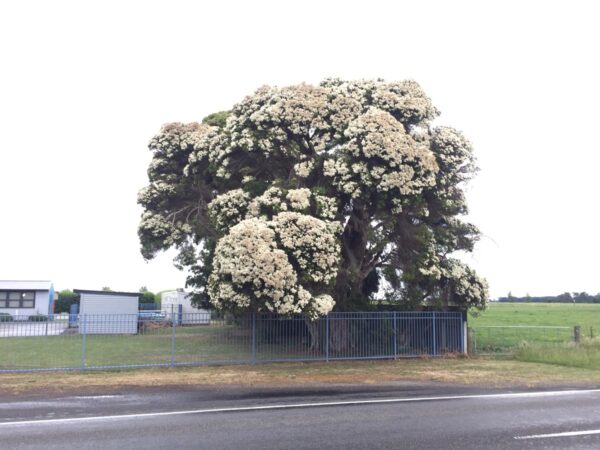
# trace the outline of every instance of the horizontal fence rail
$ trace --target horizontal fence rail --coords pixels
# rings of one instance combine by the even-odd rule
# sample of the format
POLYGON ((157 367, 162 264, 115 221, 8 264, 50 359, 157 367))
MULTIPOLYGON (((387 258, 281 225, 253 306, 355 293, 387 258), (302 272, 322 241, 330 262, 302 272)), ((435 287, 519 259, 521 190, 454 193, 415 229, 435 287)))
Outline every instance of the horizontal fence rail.
POLYGON ((436 356, 466 351, 465 323, 462 312, 376 312, 332 313, 316 320, 310 320, 302 316, 284 317, 267 314, 250 314, 240 317, 211 313, 184 313, 169 311, 144 310, 136 314, 94 314, 63 315, 45 318, 4 318, 0 323, 0 372, 48 370, 83 370, 88 369, 221 364, 238 364, 295 361, 318 361, 436 356))
POLYGON ((469 341, 473 352, 481 355, 506 354, 512 354, 521 345, 525 343, 548 344, 557 344, 574 341, 574 327, 556 326, 482 326, 469 328, 469 341))

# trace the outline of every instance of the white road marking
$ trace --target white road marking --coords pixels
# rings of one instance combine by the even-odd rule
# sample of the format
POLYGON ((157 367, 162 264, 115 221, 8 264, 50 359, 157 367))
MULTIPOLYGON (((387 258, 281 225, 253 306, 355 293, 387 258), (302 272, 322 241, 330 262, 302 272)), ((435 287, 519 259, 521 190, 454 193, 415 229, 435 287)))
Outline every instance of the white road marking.
POLYGON ((88 396, 74 396, 69 398, 80 399, 88 400, 91 399, 104 399, 121 398, 125 396, 123 395, 92 395, 88 396))
POLYGON ((503 399, 549 397, 590 394, 591 393, 600 393, 600 389, 592 389, 588 390, 577 390, 549 391, 518 393, 489 394, 464 395, 408 398, 396 398, 322 402, 287 404, 279 404, 233 407, 205 409, 128 414, 50 419, 4 422, 0 422, 0 427, 70 423, 125 419, 133 419, 198 414, 254 411, 322 407, 379 404, 423 402, 449 400, 476 399, 503 399))
POLYGON ((552 438, 559 437, 567 437, 589 435, 600 434, 600 430, 587 430, 583 431, 576 431, 556 433, 542 434, 537 435, 521 436, 516 436, 513 438, 519 440, 532 439, 552 438))

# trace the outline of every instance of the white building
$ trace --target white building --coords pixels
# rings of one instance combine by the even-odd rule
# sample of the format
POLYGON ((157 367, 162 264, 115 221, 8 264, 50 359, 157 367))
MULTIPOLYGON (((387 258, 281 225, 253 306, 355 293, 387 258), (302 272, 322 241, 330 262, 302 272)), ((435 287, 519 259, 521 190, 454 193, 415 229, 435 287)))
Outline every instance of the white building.
POLYGON ((0 313, 7 313, 12 315, 16 320, 25 319, 32 315, 48 315, 53 314, 53 307, 55 298, 53 285, 51 281, 29 280, 0 280, 0 313))
POLYGON ((85 290, 75 289, 74 292, 80 295, 79 326, 79 332, 87 334, 136 334, 137 330, 139 315, 139 301, 140 293, 85 290))
POLYGON ((170 317, 174 317, 177 321, 178 324, 210 324, 210 311, 197 308, 191 304, 191 295, 185 292, 181 289, 179 289, 175 291, 162 292, 161 297, 161 309, 170 317))

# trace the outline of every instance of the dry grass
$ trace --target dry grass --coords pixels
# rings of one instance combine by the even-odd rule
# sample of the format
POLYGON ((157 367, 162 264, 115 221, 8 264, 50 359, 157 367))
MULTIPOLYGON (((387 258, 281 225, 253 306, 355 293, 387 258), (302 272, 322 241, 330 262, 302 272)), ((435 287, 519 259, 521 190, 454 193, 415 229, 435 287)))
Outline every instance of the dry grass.
POLYGON ((149 369, 110 371, 68 372, 49 372, 10 374, 0 374, 1 392, 5 394, 116 392, 125 388, 140 388, 190 386, 222 386, 226 385, 249 386, 315 385, 330 384, 373 384, 403 381, 429 381, 488 386, 523 386, 591 384, 600 383, 600 371, 502 359, 464 358, 425 359, 386 361, 353 361, 322 363, 289 363, 251 366, 247 365, 149 369))

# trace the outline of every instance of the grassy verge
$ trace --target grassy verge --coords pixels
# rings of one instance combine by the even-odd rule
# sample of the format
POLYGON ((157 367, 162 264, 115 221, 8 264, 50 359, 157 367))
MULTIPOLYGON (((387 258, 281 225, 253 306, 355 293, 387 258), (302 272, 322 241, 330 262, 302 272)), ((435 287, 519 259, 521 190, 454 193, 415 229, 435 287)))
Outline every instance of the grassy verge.
POLYGON ((228 385, 247 386, 262 386, 324 384, 372 384, 405 381, 430 381, 487 386, 523 386, 591 384, 600 384, 600 371, 562 366, 502 359, 472 358, 446 358, 442 359, 422 359, 391 361, 357 361, 320 363, 287 363, 251 366, 247 365, 233 366, 212 366, 166 369, 146 369, 123 371, 111 371, 19 373, 0 374, 0 384, 4 394, 63 393, 68 394, 92 392, 117 392, 124 389, 178 386, 224 386, 228 385))
POLYGON ((518 361, 529 362, 539 362, 564 366, 596 370, 600 369, 600 338, 585 339, 580 343, 576 343, 572 342, 554 345, 535 343, 523 343, 517 349, 514 356, 518 361))

